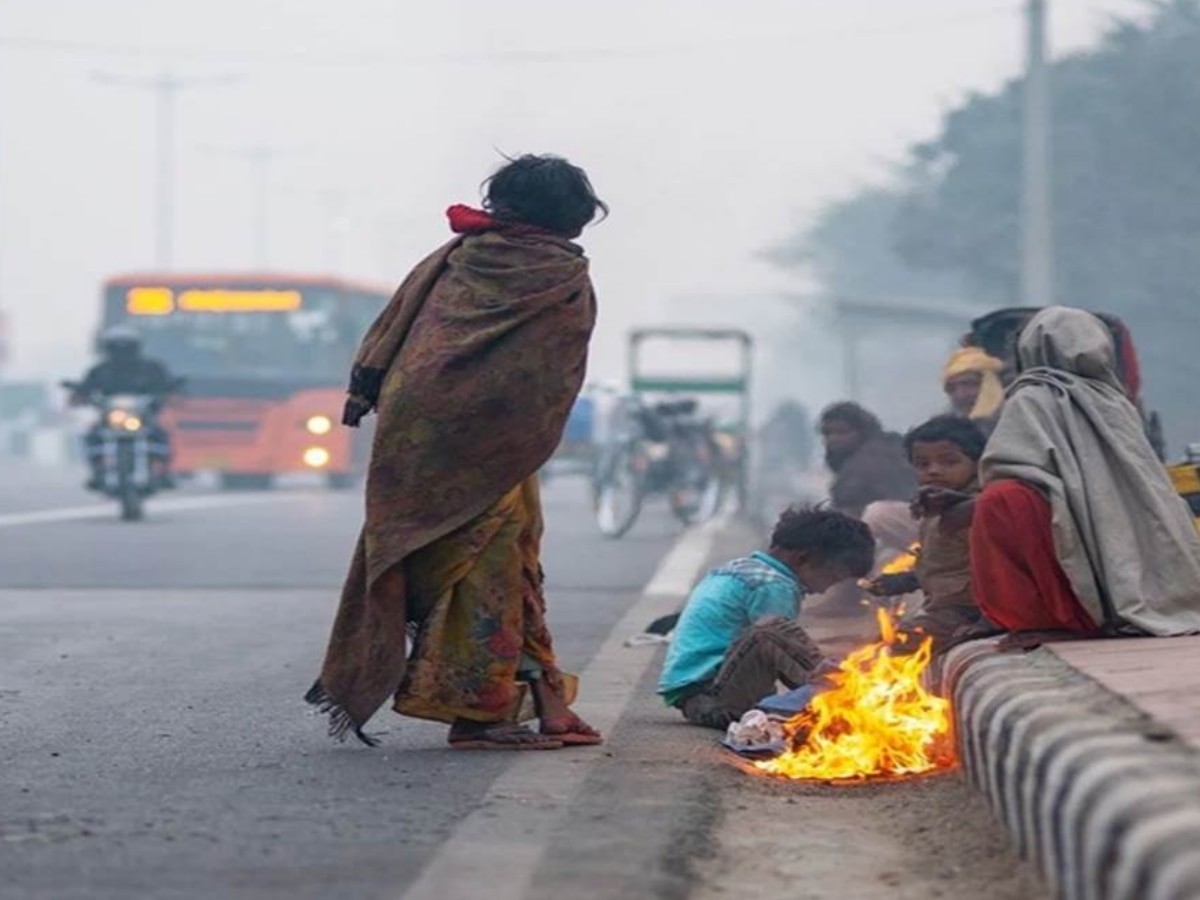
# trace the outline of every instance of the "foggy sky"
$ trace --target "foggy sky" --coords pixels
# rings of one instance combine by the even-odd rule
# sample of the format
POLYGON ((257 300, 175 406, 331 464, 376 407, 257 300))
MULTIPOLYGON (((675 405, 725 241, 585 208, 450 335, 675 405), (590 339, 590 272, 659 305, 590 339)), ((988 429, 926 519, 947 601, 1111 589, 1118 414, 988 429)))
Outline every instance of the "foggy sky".
MULTIPOLYGON (((906 145, 935 131, 940 113, 972 89, 990 89, 1018 71, 1022 60, 1020 3, 983 0, 511 0, 0 0, 0 38, 44 38, 102 46, 69 48, 0 41, 0 300, 15 330, 15 372, 57 375, 82 365, 98 309, 98 285, 108 274, 153 268, 154 100, 146 93, 98 86, 91 72, 149 76, 169 67, 182 75, 235 74, 244 81, 185 94, 179 106, 176 269, 248 269, 254 260, 250 167, 225 151, 265 143, 280 149, 271 173, 270 260, 276 270, 340 273, 392 284, 446 235, 443 210, 450 203, 477 200, 479 183, 504 153, 557 151, 586 167, 614 215, 585 237, 603 310, 592 373, 608 378, 618 374, 625 328, 678 315, 690 297, 705 296, 702 317, 738 324, 779 315, 722 299, 808 288, 755 261, 754 252, 776 241, 830 199, 883 178, 906 145), (344 206, 337 223, 325 192, 339 192, 344 206)), ((1052 0, 1052 38, 1056 54, 1095 40, 1109 14, 1137 8, 1136 0, 1052 0)), ((828 347, 807 342, 814 368, 829 368, 828 347)), ((837 372, 815 373, 828 390, 837 372)))

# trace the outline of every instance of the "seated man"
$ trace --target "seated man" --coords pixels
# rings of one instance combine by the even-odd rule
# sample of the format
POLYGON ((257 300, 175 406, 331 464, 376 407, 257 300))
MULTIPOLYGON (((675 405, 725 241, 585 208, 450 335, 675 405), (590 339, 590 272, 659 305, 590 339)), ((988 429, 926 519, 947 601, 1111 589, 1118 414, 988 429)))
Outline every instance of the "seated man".
MULTIPOLYGON (((877 542, 875 571, 909 547, 917 538, 917 527, 907 509, 917 487, 913 472, 906 459, 901 436, 884 430, 878 418, 858 404, 841 401, 828 407, 820 415, 820 430, 825 446, 826 462, 834 477, 830 490, 830 500, 835 509, 866 522, 877 542)), ((856 604, 859 595, 851 590, 847 603, 856 604)))
POLYGON ((822 659, 822 653, 796 620, 802 597, 809 592, 819 593, 846 579, 861 578, 871 570, 876 545, 866 524, 835 511, 816 508, 793 508, 784 512, 774 529, 769 550, 733 561, 709 573, 694 589, 676 627, 658 688, 668 705, 679 708, 690 723, 722 730, 775 690, 777 681, 792 689, 803 684, 822 659))

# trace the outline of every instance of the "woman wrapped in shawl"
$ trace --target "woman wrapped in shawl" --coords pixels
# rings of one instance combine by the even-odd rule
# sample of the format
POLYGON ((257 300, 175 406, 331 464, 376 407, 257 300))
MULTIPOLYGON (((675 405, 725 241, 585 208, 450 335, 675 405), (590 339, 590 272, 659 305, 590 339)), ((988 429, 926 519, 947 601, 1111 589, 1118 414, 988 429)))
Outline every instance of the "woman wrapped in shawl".
POLYGON ((971 576, 979 607, 992 621, 1013 632, 1067 631, 1077 635, 1100 634, 1173 635, 1200 632, 1200 540, 1193 519, 1147 439, 1140 416, 1115 374, 1115 353, 1109 329, 1091 313, 1052 306, 1035 315, 1018 340, 1019 377, 1012 386, 980 465, 984 489, 975 509, 971 540, 971 576))
POLYGON ((372 410, 378 417, 366 488, 366 519, 345 584, 321 674, 305 698, 330 716, 330 734, 343 739, 351 731, 366 744, 375 743, 362 728, 390 695, 398 713, 449 723, 452 747, 486 749, 553 749, 602 739, 568 708, 568 682, 558 668, 546 624, 539 548, 543 522, 535 474, 556 449, 583 379, 596 306, 586 258, 573 240, 605 208, 582 170, 555 157, 525 156, 510 162, 487 181, 484 210, 453 206, 448 212, 455 237, 414 268, 363 340, 352 372, 344 423, 353 427, 372 410), (541 727, 537 732, 518 722, 525 692, 531 694, 541 727))

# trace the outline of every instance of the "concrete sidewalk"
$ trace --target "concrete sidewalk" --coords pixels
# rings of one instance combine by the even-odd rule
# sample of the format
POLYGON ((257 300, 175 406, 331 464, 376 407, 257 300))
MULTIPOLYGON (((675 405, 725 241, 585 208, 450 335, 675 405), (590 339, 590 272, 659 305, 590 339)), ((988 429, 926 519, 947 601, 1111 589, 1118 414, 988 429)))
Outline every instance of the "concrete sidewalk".
POLYGON ((1084 641, 1049 644, 1029 652, 999 653, 994 640, 964 645, 951 652, 944 667, 944 684, 954 701, 961 760, 968 778, 1013 836, 1019 850, 1067 900, 1191 900, 1200 894, 1200 637, 1084 641))

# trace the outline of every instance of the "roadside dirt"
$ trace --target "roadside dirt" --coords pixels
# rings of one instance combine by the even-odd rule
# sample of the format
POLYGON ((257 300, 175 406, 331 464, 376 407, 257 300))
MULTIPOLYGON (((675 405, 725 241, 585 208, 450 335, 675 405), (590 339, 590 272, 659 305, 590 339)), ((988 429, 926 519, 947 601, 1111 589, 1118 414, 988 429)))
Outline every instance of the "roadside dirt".
POLYGON ((954 772, 904 782, 838 787, 778 781, 746 775, 732 766, 718 779, 724 812, 715 856, 696 867, 697 884, 691 896, 697 900, 745 896, 794 900, 928 900, 932 898, 970 898, 974 900, 1050 900, 1052 895, 1031 869, 1017 860, 985 806, 954 772))
MULTIPOLYGON (((713 852, 692 865, 693 887, 688 900, 721 900, 733 897, 753 897, 757 900, 958 900, 1052 900, 1053 894, 1031 868, 1016 857, 1003 830, 956 770, 906 781, 841 786, 785 781, 747 774, 730 763, 712 773, 710 784, 721 812, 712 842, 713 852)), ((827 653, 838 655, 879 638, 873 615, 865 608, 849 614, 816 597, 806 601, 800 620, 827 653)), ((732 556, 753 545, 755 532, 743 528, 722 549, 732 556)))

